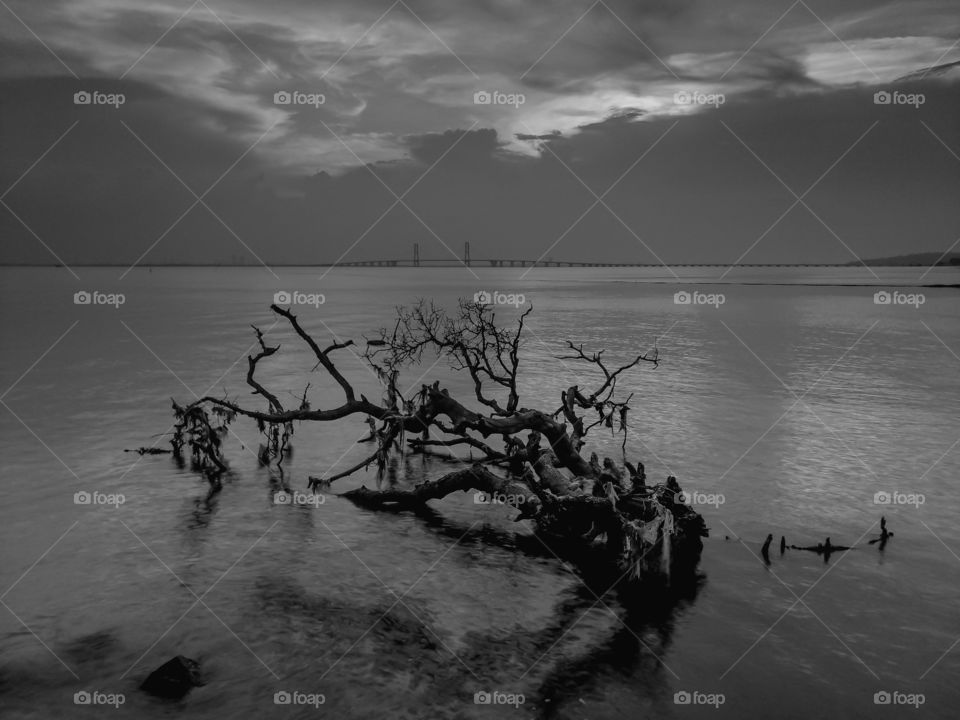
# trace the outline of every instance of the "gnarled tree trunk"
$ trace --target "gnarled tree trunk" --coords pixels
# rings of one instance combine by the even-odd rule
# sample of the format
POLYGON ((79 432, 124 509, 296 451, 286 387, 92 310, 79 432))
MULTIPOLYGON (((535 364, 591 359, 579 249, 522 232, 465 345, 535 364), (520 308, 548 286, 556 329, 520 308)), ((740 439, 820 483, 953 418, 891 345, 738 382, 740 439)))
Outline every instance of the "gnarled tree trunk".
POLYGON ((409 309, 400 308, 395 325, 367 342, 363 357, 384 384, 383 400, 378 404, 357 393, 330 356, 354 343, 337 341, 322 349, 290 310, 271 304, 272 311, 287 322, 312 351, 318 363, 341 388, 345 400, 336 408, 312 409, 307 384, 297 408, 290 409, 255 376, 260 362, 274 355, 280 346, 268 346, 261 331, 254 327, 260 351, 248 359, 247 383, 265 402, 266 408, 246 408, 228 397, 202 397, 183 407, 174 402, 176 422, 172 446, 177 458, 187 445, 194 465, 219 490, 219 477, 227 470, 221 440, 236 417, 254 419, 266 439, 259 456, 263 463, 280 467, 289 450, 290 439, 303 423, 337 421, 357 414, 367 417, 376 449, 361 462, 339 474, 309 479, 312 490, 376 464, 381 474, 390 456, 403 450, 404 439, 414 452, 430 453, 432 448, 466 445, 482 454, 479 463, 407 488, 370 489, 364 486, 341 494, 344 498, 371 509, 411 509, 459 491, 482 493, 478 500, 513 506, 518 511, 517 520, 532 521, 538 534, 551 538, 551 546, 600 553, 614 568, 634 579, 650 576, 668 577, 679 569, 694 570, 707 532, 701 516, 679 501, 680 489, 675 478, 647 488, 643 465, 582 456, 589 431, 598 425, 623 434, 622 450, 627 446, 629 399, 617 400, 616 393, 621 374, 643 362, 657 366, 659 359, 656 348, 611 371, 599 352, 590 354, 568 340, 566 359, 589 364, 600 376, 598 388, 591 392, 574 385, 561 393, 559 408, 551 412, 521 407, 517 380, 520 367, 520 343, 528 310, 520 315, 513 332, 498 326, 490 307, 461 301, 454 315, 424 301, 409 309), (398 387, 402 368, 420 363, 425 352, 438 354, 472 378, 474 410, 435 383, 422 385, 414 397, 405 397, 398 387), (596 414, 591 423, 578 410, 596 414))

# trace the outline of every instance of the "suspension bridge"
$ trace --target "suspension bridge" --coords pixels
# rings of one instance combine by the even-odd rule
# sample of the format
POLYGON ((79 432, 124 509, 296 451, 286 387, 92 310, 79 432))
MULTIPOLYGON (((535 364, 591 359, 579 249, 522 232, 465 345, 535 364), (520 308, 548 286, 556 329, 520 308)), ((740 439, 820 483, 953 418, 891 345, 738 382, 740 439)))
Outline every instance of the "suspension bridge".
MULTIPOLYGON (((470 242, 465 242, 462 257, 424 258, 420 255, 419 243, 414 243, 412 256, 406 258, 350 260, 316 264, 322 267, 455 267, 463 266, 514 267, 642 267, 658 268, 668 266, 672 268, 687 267, 731 267, 731 263, 710 263, 604 262, 567 260, 519 258, 491 258, 477 259, 471 257, 470 242)), ((778 264, 746 263, 736 263, 732 267, 843 267, 843 264, 815 263, 784 263, 778 264)))

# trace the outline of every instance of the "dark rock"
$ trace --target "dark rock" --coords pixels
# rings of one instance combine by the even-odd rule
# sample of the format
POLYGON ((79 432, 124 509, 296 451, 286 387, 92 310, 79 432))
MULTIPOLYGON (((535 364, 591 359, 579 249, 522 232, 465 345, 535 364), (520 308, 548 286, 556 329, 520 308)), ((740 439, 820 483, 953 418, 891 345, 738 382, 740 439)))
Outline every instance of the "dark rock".
POLYGON ((182 655, 178 655, 153 671, 141 685, 141 689, 151 694, 161 697, 175 699, 181 699, 192 687, 204 685, 198 662, 182 655))

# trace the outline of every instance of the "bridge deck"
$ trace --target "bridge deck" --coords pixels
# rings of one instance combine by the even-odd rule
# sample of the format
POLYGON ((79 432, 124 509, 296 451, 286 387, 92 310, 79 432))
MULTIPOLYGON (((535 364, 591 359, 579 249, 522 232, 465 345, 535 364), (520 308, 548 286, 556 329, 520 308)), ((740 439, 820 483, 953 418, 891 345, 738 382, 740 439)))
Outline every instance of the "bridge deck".
POLYGON ((443 267, 473 266, 502 267, 623 267, 653 268, 668 267, 674 268, 687 267, 719 268, 740 267, 847 267, 847 264, 811 263, 792 264, 788 263, 773 264, 755 263, 726 264, 722 263, 643 263, 616 262, 612 263, 596 262, 521 259, 476 259, 469 261, 450 259, 382 259, 380 260, 344 261, 333 263, 318 263, 317 266, 328 267, 338 266, 347 267, 420 267, 424 266, 443 267))

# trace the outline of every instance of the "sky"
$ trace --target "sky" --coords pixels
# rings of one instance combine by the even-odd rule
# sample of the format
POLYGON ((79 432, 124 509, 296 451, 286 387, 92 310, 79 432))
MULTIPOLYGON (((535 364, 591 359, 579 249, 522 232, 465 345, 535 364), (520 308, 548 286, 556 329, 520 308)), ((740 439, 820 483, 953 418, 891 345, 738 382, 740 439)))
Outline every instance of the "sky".
POLYGON ((424 258, 455 258, 469 241, 473 257, 645 263, 829 263, 915 252, 944 252, 960 240, 960 17, 955 0, 569 0, 542 2, 507 0, 275 0, 268 3, 249 0, 3 0, 0 5, 0 263, 315 263, 411 257, 414 242, 424 258))

